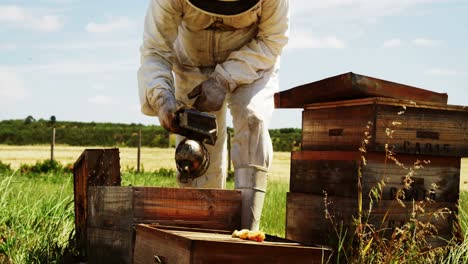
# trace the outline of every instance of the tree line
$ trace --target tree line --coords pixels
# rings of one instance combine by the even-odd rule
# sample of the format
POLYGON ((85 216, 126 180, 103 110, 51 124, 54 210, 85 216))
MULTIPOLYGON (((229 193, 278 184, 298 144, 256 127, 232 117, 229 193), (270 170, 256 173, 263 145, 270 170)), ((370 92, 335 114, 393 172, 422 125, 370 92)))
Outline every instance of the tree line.
MULTIPOLYGON (((57 121, 55 116, 51 116, 49 120, 42 119, 36 120, 31 115, 22 120, 6 120, 0 121, 0 144, 15 145, 25 145, 50 144, 52 128, 55 128, 55 140, 57 144, 61 144, 73 146, 109 146, 132 147, 138 146, 139 136, 139 130, 141 130, 141 145, 147 147, 168 147, 172 144, 170 134, 160 126, 151 125, 133 124, 87 122, 57 121)), ((283 128, 281 129, 271 129, 270 133, 275 151, 290 151, 299 149, 301 140, 301 130, 296 128, 283 128)), ((232 128, 228 129, 232 137, 233 133, 232 128)))

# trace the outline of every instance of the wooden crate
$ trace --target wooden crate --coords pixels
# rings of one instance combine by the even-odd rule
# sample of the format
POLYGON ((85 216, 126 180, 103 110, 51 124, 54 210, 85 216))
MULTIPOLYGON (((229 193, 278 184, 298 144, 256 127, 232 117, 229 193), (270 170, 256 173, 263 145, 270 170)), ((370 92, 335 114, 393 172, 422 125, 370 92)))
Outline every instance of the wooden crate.
POLYGON ((325 191, 331 196, 357 198, 358 169, 361 165, 363 197, 367 197, 370 191, 380 183, 384 183, 382 191, 382 199, 393 200, 398 190, 402 189, 405 176, 412 172, 412 180, 411 189, 405 191, 406 200, 422 200, 428 197, 438 202, 448 202, 457 203, 459 196, 460 184, 467 185, 467 179, 460 179, 460 166, 461 159, 457 157, 429 156, 418 155, 398 154, 394 156, 406 167, 404 168, 398 165, 393 161, 387 159, 385 153, 379 152, 370 152, 363 154, 358 151, 297 151, 291 153, 290 191, 320 195, 325 191), (414 164, 417 160, 421 161, 422 168, 416 169, 414 164), (366 158, 367 164, 362 164, 362 157, 366 158))
MULTIPOLYGON (((355 230, 349 229, 357 215, 358 209, 358 204, 357 199, 353 198, 330 196, 326 199, 321 195, 298 193, 287 193, 287 205, 286 212, 287 216, 286 225, 286 238, 305 244, 328 244, 338 240, 338 236, 333 226, 340 230, 340 223, 346 229, 348 234, 353 234, 355 230), (330 219, 326 219, 325 214, 327 208, 335 224, 333 225, 330 219)), ((446 241, 460 234, 460 230, 456 216, 456 203, 440 202, 438 203, 425 203, 424 212, 416 212, 417 219, 426 223, 431 222, 439 233, 435 236, 426 235, 426 240, 434 247, 446 245, 446 241), (452 213, 443 213, 443 217, 437 216, 436 212, 444 211, 447 207, 452 213)), ((385 200, 378 203, 373 204, 371 216, 367 222, 371 224, 378 230, 385 230, 385 233, 380 234, 381 237, 388 237, 395 227, 401 226, 408 222, 413 211, 413 202, 404 202, 406 209, 394 201, 385 200)), ((368 210, 369 200, 363 199, 363 209, 368 210)))
POLYGON ((89 188, 88 196, 89 202, 87 234, 88 238, 87 250, 89 263, 131 263, 133 254, 134 242, 134 228, 137 224, 144 223, 203 228, 210 228, 224 230, 234 230, 240 228, 241 199, 240 191, 226 190, 179 188, 137 187, 117 187, 100 186, 89 188))
MULTIPOLYGON (((119 150, 115 148, 110 149, 86 149, 80 156, 75 163, 73 168, 74 180, 74 197, 75 219, 75 227, 76 237, 79 248, 84 249, 86 248, 87 238, 87 232, 86 227, 88 219, 88 202, 87 195, 89 186, 118 186, 121 184, 120 165, 119 150)), ((81 253, 85 255, 86 251, 81 253)))
POLYGON ((430 102, 445 105, 449 96, 445 93, 438 93, 423 89, 380 79, 349 72, 289 89, 275 94, 275 108, 304 108, 307 104, 325 102, 363 98, 374 97, 384 97, 409 100, 420 102, 430 102))
POLYGON ((137 187, 120 187, 120 174, 119 153, 118 149, 86 149, 74 165, 75 228, 80 249, 87 263, 132 263, 135 234, 134 227, 141 223, 155 223, 168 225, 229 230, 239 229, 241 216, 241 196, 240 191, 226 190, 179 188, 137 187))
POLYGON ((395 153, 418 154, 463 157, 468 156, 468 108, 463 106, 445 105, 430 103, 413 102, 404 100, 385 98, 368 98, 361 99, 312 104, 307 105, 303 112, 303 123, 302 150, 357 150, 365 137, 364 132, 369 131, 371 137, 367 149, 371 151, 385 151, 386 143, 395 153), (366 128, 369 122, 372 124, 369 129, 366 128))
POLYGON ((227 232, 212 230, 188 229, 176 229, 168 227, 145 225, 138 225, 136 228, 136 236, 134 260, 134 264, 159 263, 167 263, 188 264, 233 263, 257 264, 260 263, 286 263, 290 264, 295 263, 326 263, 330 256, 332 250, 322 247, 311 247, 303 246, 298 243, 279 238, 268 236, 264 242, 259 242, 247 241, 231 237, 232 232, 227 232))

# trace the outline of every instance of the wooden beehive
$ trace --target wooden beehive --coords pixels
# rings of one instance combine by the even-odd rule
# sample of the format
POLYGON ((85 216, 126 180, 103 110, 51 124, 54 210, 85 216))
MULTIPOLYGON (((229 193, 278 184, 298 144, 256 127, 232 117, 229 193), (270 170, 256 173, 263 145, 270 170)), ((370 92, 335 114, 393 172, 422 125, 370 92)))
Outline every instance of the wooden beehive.
POLYGON ((463 106, 447 105, 447 94, 437 93, 419 88, 352 73, 347 73, 297 87, 275 94, 275 107, 280 108, 303 108, 302 119, 302 151, 292 152, 291 160, 290 191, 287 198, 287 215, 286 238, 305 243, 329 243, 332 238, 337 238, 330 220, 325 218, 325 210, 332 215, 335 223, 350 227, 358 213, 358 189, 362 191, 364 210, 369 204, 369 194, 381 186, 379 203, 373 203, 373 212, 368 222, 376 227, 390 230, 407 222, 413 214, 417 219, 432 223, 439 230, 439 237, 426 237, 432 246, 439 246, 458 232, 457 208, 460 188, 465 186, 468 179, 460 179, 460 158, 468 155, 468 109, 463 106), (425 213, 414 214, 412 205, 421 203, 429 197, 433 202, 427 204, 425 213), (405 207, 401 207, 394 199, 403 189, 405 207), (410 188, 402 188, 409 175, 412 181, 410 188), (442 209, 448 210, 444 218, 435 218, 442 209), (395 157, 400 163, 393 162, 389 157, 395 157), (358 176, 362 176, 358 185, 358 176))
POLYGON ((136 228, 136 236, 134 260, 134 264, 159 263, 193 264, 228 263, 243 263, 248 264, 269 263, 273 264, 278 263, 327 263, 331 254, 331 250, 323 247, 312 247, 304 246, 296 242, 290 241, 276 237, 268 236, 264 242, 258 242, 242 240, 238 238, 232 238, 231 232, 211 230, 206 230, 145 225, 138 225, 136 228))
POLYGON ((366 222, 373 225, 377 230, 388 229, 387 234, 394 228, 408 222, 413 214, 419 220, 433 224, 437 230, 437 236, 427 236, 427 241, 433 246, 441 246, 454 235, 458 235, 458 221, 456 216, 460 185, 460 158, 455 157, 427 156, 418 156, 406 154, 394 156, 401 165, 387 158, 385 153, 377 152, 362 153, 358 151, 298 151, 291 154, 291 164, 290 191, 287 197, 287 207, 286 238, 307 244, 312 243, 328 243, 338 236, 334 232, 333 225, 343 223, 346 228, 350 228, 358 213, 358 178, 360 174, 364 210, 369 209, 369 198, 372 191, 380 193, 380 198, 374 198, 371 216, 366 222), (401 206, 395 199, 400 190, 404 193, 402 200, 406 207, 401 206), (404 188, 405 177, 410 174, 412 182, 409 189, 404 188), (414 209, 414 204, 423 205, 424 213, 414 209), (325 217, 325 211, 333 216, 333 222, 325 217), (427 198, 433 200, 428 203, 427 198), (380 191, 377 186, 382 186, 380 191))
POLYGON ((290 192, 321 195, 325 192, 331 196, 357 198, 359 167, 360 168, 363 196, 367 198, 371 190, 379 184, 383 186, 381 191, 382 199, 387 200, 394 199, 398 190, 403 188, 406 176, 410 175, 413 182, 410 189, 405 191, 405 199, 409 201, 414 200, 419 201, 429 197, 436 202, 447 202, 456 203, 459 197, 460 181, 460 158, 453 157, 430 156, 402 154, 393 155, 402 165, 396 163, 381 152, 372 152, 362 153, 358 151, 295 151, 291 155, 290 192), (362 164, 364 158, 367 164, 362 164))
POLYGON ((128 187, 116 186, 121 181, 114 181, 110 172, 116 171, 108 166, 102 166, 102 156, 106 157, 118 162, 118 148, 112 151, 106 150, 86 150, 82 156, 87 158, 85 163, 81 157, 74 166, 75 190, 75 221, 77 233, 82 243, 81 247, 86 250, 87 263, 132 263, 135 238, 135 226, 142 223, 160 224, 178 226, 216 229, 232 231, 240 227, 241 200, 240 191, 228 190, 177 188, 143 187, 128 187), (97 181, 96 176, 103 180, 97 181), (100 152, 102 155, 93 155, 100 152))
MULTIPOLYGON (((338 240, 339 234, 337 233, 341 228, 342 234, 342 239, 345 229, 348 235, 353 235, 355 230, 351 228, 351 224, 357 219, 358 205, 358 200, 353 198, 334 196, 327 196, 311 194, 297 193, 287 193, 287 205, 286 238, 306 244, 328 244, 338 240), (324 215, 327 210, 329 216, 324 215)), ((420 211, 414 206, 420 204, 412 201, 404 201, 405 207, 402 206, 394 200, 383 200, 372 205, 372 212, 369 218, 362 221, 372 225, 380 237, 389 237, 394 228, 402 226, 409 221, 414 212, 414 218, 426 224, 430 223, 436 228, 437 232, 435 235, 428 235, 424 238, 433 247, 445 245, 451 238, 460 234, 460 228, 457 219, 457 210, 456 203, 445 202, 427 203, 423 205, 424 211, 420 211)), ((369 199, 363 199, 363 210, 369 210, 369 199)))
MULTIPOLYGON (((86 149, 80 156, 75 163, 73 168, 74 180, 74 197, 75 219, 75 227, 76 237, 79 248, 84 249, 86 248, 87 238, 87 229, 86 229, 88 218, 88 188, 91 186, 118 186, 121 184, 120 165, 119 150, 115 148, 110 149, 86 149)), ((82 254, 86 254, 86 252, 82 252, 82 254)))
POLYGON ((303 112, 303 129, 302 146, 303 150, 356 150, 361 146, 366 130, 370 133, 370 140, 366 147, 370 151, 385 151, 386 145, 391 150, 397 153, 417 154, 461 157, 468 156, 468 108, 461 106, 434 104, 387 98, 366 98, 361 99, 311 104, 307 105, 303 112))
POLYGON ((134 228, 137 224, 144 223, 160 224, 165 225, 216 229, 223 230, 234 230, 240 228, 241 195, 238 191, 227 190, 176 188, 142 187, 114 187, 101 186, 89 188, 89 203, 87 232, 88 240, 87 247, 89 263, 132 263, 134 243, 134 228))

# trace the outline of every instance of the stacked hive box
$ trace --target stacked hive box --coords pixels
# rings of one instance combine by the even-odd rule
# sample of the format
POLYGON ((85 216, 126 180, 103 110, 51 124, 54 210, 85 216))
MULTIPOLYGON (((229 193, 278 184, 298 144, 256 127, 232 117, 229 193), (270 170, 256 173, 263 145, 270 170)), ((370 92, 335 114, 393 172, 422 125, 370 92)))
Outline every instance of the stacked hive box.
POLYGON ((390 230, 407 222, 413 212, 413 203, 431 198, 434 202, 424 203, 425 211, 415 215, 419 220, 432 223, 438 229, 438 237, 428 236, 428 240, 435 246, 452 237, 454 228, 457 227, 456 214, 460 184, 460 161, 468 152, 468 110, 461 106, 446 105, 447 96, 416 88, 349 73, 292 89, 276 95, 277 107, 303 107, 303 128, 302 151, 292 152, 291 160, 290 191, 287 198, 287 210, 286 237, 303 243, 324 244, 335 236, 332 221, 335 225, 342 223, 349 227, 358 212, 358 188, 362 190, 363 209, 368 208, 369 194, 381 185, 381 201, 374 203, 371 216, 367 221, 378 229, 390 230), (404 190, 403 208, 395 199, 400 190, 404 190), (403 188, 407 175, 411 175, 412 182, 409 189, 403 188), (452 213, 447 213, 441 218, 436 215, 445 208, 451 209, 452 213), (325 211, 329 214, 330 219, 325 219, 325 211), (362 175, 360 188, 357 180, 362 175))

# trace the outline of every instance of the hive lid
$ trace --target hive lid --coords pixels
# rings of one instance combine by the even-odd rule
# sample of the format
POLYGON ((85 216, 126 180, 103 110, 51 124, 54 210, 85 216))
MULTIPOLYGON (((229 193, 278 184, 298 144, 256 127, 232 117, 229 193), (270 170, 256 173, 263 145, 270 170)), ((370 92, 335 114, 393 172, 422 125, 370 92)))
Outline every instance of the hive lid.
POLYGON ((325 102, 373 97, 385 97, 399 99, 410 100, 418 102, 428 102, 445 105, 447 104, 448 95, 445 93, 438 93, 415 87, 388 81, 349 72, 343 74, 295 87, 275 94, 275 108, 302 108, 308 104, 321 102, 325 102))

